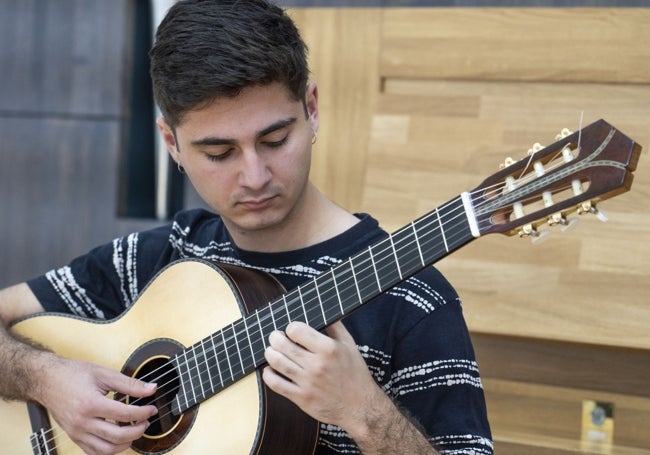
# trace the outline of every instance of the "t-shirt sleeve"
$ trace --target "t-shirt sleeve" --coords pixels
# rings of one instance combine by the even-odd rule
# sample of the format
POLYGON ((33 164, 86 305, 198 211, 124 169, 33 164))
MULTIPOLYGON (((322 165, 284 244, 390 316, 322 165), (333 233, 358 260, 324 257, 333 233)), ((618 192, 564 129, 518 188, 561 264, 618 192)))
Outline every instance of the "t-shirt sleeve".
POLYGON ((493 453, 493 445, 488 421, 483 387, 469 332, 464 319, 460 299, 451 284, 435 268, 430 267, 399 284, 366 309, 362 309, 354 323, 357 334, 372 331, 386 334, 376 345, 377 352, 369 352, 364 356, 372 372, 387 372, 376 378, 380 385, 402 409, 421 425, 429 439, 442 454, 470 453, 485 455, 493 453))
POLYGON ((393 356, 397 362, 390 390, 396 401, 422 425, 433 444, 443 453, 461 453, 492 454, 493 450, 482 385, 469 334, 463 317, 460 303, 456 301, 442 305, 414 326, 402 343, 397 346, 393 356))
POLYGON ((91 319, 110 319, 116 317, 132 305, 141 291, 156 272, 155 268, 168 243, 169 227, 164 227, 140 233, 135 233, 115 239, 111 242, 93 249, 87 253, 74 259, 67 265, 50 271, 26 282, 46 311, 68 313, 91 319))

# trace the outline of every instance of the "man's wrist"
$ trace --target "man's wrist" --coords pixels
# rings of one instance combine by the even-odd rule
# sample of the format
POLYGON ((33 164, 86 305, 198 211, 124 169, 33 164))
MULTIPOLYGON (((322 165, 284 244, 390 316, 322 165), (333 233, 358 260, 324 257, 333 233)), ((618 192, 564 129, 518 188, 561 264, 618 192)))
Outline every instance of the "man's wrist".
POLYGON ((373 455, 403 453, 413 453, 433 455, 437 453, 428 441, 426 435, 420 430, 418 425, 410 420, 387 395, 381 392, 381 397, 373 401, 372 406, 367 409, 365 413, 350 425, 350 430, 346 430, 364 455, 373 455))

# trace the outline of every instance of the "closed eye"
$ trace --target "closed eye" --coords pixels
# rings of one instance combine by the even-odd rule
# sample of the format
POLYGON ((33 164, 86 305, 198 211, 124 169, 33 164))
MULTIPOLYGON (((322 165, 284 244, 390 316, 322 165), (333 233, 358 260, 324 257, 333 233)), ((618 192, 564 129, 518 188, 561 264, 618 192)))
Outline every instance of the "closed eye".
POLYGON ((286 144, 288 140, 289 136, 288 134, 281 139, 282 140, 276 141, 267 141, 263 142, 263 144, 271 148, 278 148, 286 144))
POLYGON ((231 150, 216 155, 208 153, 205 154, 207 158, 211 161, 215 161, 216 162, 225 160, 232 153, 231 150))

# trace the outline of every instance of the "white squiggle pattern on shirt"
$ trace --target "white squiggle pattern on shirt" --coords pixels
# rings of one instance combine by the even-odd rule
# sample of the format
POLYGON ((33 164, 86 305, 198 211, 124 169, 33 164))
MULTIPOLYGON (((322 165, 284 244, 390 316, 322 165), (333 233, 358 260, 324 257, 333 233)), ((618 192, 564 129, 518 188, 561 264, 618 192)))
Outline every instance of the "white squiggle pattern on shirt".
POLYGON ((492 455, 494 450, 494 445, 492 441, 486 438, 480 436, 468 434, 462 435, 448 435, 430 438, 430 440, 439 450, 443 455, 492 455), (466 447, 471 444, 471 448, 466 447), (456 447, 461 445, 465 447, 456 447))
POLYGON ((125 308, 130 307, 136 299, 139 293, 137 274, 137 264, 138 234, 134 233, 124 238, 120 238, 113 240, 113 255, 112 255, 114 271, 118 277, 120 285, 120 292, 125 308), (124 243, 126 243, 126 251, 124 251, 124 243))
MULTIPOLYGON (((294 265, 287 267, 258 267, 232 257, 233 248, 231 242, 225 242, 219 243, 211 240, 206 246, 201 246, 187 241, 186 239, 190 231, 189 227, 183 228, 178 223, 174 222, 172 226, 172 234, 170 237, 170 243, 173 247, 183 257, 198 257, 207 260, 250 268, 263 271, 275 275, 286 275, 312 278, 321 274, 321 270, 300 264, 294 265)), ((332 266, 342 261, 326 256, 317 260, 317 263, 324 264, 332 263, 332 266)))
POLYGON ((47 272, 45 276, 59 295, 63 301, 74 314, 86 317, 95 317, 101 319, 105 318, 104 314, 94 303, 87 294, 84 288, 80 287, 75 279, 69 266, 65 266, 58 269, 47 272))
POLYGON ((131 306, 139 294, 137 274, 137 261, 138 239, 138 233, 127 236, 127 244, 126 267, 127 281, 129 284, 129 299, 127 304, 127 308, 131 306))
POLYGON ((476 361, 472 361, 465 359, 447 359, 445 360, 439 360, 420 365, 409 366, 395 372, 386 386, 390 391, 393 396, 400 396, 411 392, 428 389, 436 387, 446 387, 465 384, 482 389, 482 383, 479 374, 478 365, 476 361))

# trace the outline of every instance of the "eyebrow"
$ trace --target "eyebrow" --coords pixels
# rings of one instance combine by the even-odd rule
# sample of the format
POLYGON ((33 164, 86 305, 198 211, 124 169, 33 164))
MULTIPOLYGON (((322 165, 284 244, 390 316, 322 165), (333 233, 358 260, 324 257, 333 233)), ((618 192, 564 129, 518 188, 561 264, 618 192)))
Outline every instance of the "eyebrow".
MULTIPOLYGON (((204 146, 227 145, 234 144, 237 140, 230 138, 224 138, 213 136, 208 136, 203 138, 192 141, 191 144, 195 146, 204 146)), ((297 121, 296 117, 291 117, 277 121, 258 132, 256 136, 258 139, 266 135, 291 125, 297 121)))

